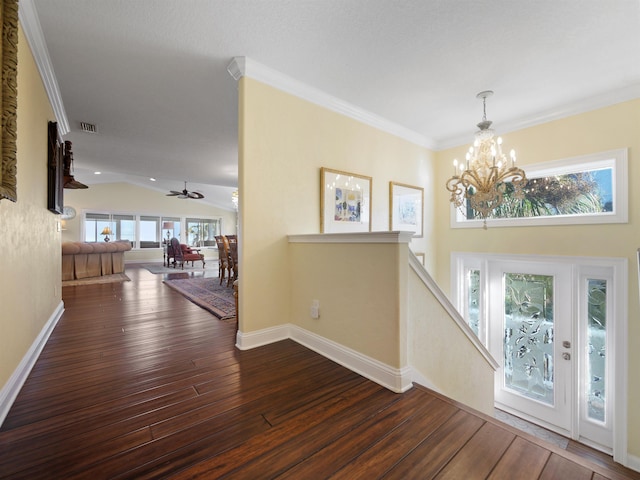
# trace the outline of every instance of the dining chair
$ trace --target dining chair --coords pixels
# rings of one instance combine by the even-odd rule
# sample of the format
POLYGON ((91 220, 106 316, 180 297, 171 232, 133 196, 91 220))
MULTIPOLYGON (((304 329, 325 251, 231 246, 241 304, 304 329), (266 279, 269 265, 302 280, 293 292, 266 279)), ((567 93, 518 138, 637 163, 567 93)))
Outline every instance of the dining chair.
POLYGON ((237 237, 236 235, 228 235, 226 236, 229 248, 228 253, 230 269, 230 273, 233 272, 233 279, 230 274, 227 282, 227 286, 231 285, 234 281, 238 279, 238 271, 239 267, 238 260, 237 237))
POLYGON ((231 268, 229 262, 229 250, 228 243, 225 236, 219 235, 215 237, 218 250, 219 262, 219 271, 220 285, 222 285, 223 280, 228 277, 231 277, 231 268))

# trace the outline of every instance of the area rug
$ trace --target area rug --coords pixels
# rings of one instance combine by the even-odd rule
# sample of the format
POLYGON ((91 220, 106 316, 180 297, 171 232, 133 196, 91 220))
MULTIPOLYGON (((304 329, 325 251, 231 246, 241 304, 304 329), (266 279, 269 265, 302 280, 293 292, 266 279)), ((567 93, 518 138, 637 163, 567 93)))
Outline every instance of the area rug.
POLYGON ((115 283, 120 282, 130 281, 130 278, 126 274, 122 273, 107 275, 96 277, 91 277, 82 279, 62 281, 62 287, 71 286, 75 286, 97 284, 115 283))
POLYGON ((210 312, 221 320, 235 319, 236 315, 235 304, 235 300, 233 296, 233 287, 226 287, 226 282, 219 286, 219 277, 194 277, 196 278, 181 279, 171 280, 173 279, 164 280, 165 284, 185 296, 187 299, 210 312))
MULTIPOLYGON (((142 267, 154 274, 165 274, 185 272, 201 272, 207 270, 213 270, 214 267, 205 266, 205 268, 202 268, 201 263, 199 267, 197 265, 193 267, 189 265, 185 265, 184 269, 170 267, 166 267, 162 264, 156 263, 154 264, 142 264, 142 267)), ((215 262, 215 268, 217 267, 217 262, 215 262)))

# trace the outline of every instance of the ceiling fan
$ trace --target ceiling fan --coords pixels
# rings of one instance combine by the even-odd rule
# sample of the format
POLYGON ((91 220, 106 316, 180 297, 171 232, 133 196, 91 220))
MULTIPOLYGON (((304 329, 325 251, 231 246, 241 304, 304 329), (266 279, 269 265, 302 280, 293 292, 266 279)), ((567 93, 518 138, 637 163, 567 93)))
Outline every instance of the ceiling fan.
POLYGON ((176 196, 181 199, 185 199, 189 198, 196 199, 203 199, 204 197, 205 196, 198 192, 189 192, 186 187, 186 180, 184 183, 184 190, 180 191, 171 190, 170 193, 166 194, 168 196, 176 196))

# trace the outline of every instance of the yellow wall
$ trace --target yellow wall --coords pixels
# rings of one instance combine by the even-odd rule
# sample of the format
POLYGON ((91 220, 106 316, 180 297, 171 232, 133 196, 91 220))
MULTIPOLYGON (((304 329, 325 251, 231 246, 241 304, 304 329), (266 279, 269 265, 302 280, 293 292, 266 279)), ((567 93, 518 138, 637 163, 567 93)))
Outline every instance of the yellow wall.
POLYGON ((58 216, 47 210, 47 134, 48 122, 55 119, 26 39, 20 28, 19 37, 18 77, 17 146, 17 189, 18 201, 14 203, 6 199, 0 201, 0 243, 2 250, 0 257, 0 267, 5 279, 0 294, 0 385, 6 383, 41 330, 61 301, 60 235, 57 230, 58 216))
POLYGON ((292 323, 300 327, 394 368, 403 369, 410 366, 420 374, 420 383, 492 416, 494 393, 493 387, 494 371, 491 366, 409 265, 407 245, 402 243, 316 243, 303 241, 290 243, 292 323), (314 299, 320 302, 320 316, 316 319, 311 318, 310 309, 314 299))
MULTIPOLYGON (((222 218, 222 234, 236 234, 236 213, 218 208, 197 200, 184 200, 173 197, 167 197, 164 193, 127 183, 116 183, 114 184, 94 184, 85 190, 65 190, 65 205, 74 207, 78 213, 74 219, 65 221, 65 229, 62 236, 62 241, 81 241, 81 224, 83 211, 101 212, 105 211, 123 213, 184 217, 200 216, 210 218, 222 218)), ((127 262, 140 261, 148 261, 153 262, 162 261, 162 249, 146 249, 125 252, 125 258, 127 262)), ((213 247, 201 250, 207 259, 217 258, 217 248, 213 247)))
POLYGON ((451 318, 449 314, 428 289, 416 273, 410 268, 408 285, 409 307, 409 364, 431 383, 426 385, 456 400, 492 416, 494 409, 494 369, 451 318))
MULTIPOLYGON (((240 80, 239 171, 240 203, 242 207, 240 222, 241 245, 240 286, 240 330, 248 333, 291 321, 289 264, 287 234, 320 233, 320 167, 326 167, 372 177, 372 230, 388 232, 389 182, 394 181, 425 187, 425 205, 433 205, 432 154, 425 149, 374 128, 251 79, 244 77, 240 80)), ((426 264, 431 266, 433 258, 433 215, 428 209, 425 220, 425 238, 413 240, 412 250, 426 252, 426 264)))
POLYGON ((438 214, 436 221, 437 241, 436 280, 446 292, 450 287, 450 255, 452 251, 616 257, 627 258, 629 263, 629 342, 628 415, 629 453, 640 456, 640 383, 636 368, 640 363, 640 315, 638 277, 636 252, 640 245, 640 120, 640 100, 634 100, 503 135, 505 146, 517 149, 519 163, 525 167, 529 164, 561 159, 598 152, 628 147, 629 211, 628 224, 561 226, 516 227, 480 229, 451 229, 449 225, 448 193, 444 187, 446 179, 451 175, 453 158, 463 158, 467 145, 437 153, 436 207, 438 214))
POLYGON ((396 368, 404 368, 407 364, 405 348, 406 338, 400 327, 406 323, 406 318, 401 319, 401 314, 400 279, 408 276, 407 244, 332 244, 292 243, 290 247, 291 275, 291 296, 290 301, 292 312, 291 323, 396 368), (313 299, 320 302, 320 318, 314 320, 310 315, 310 309, 313 299))

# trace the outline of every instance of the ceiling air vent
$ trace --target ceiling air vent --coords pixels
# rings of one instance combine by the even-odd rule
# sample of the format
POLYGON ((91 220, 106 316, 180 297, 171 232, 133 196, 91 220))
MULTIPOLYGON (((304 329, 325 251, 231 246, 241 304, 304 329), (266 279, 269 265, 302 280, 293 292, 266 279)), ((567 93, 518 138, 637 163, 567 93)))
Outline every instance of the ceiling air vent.
POLYGON ((80 126, 81 130, 82 131, 86 133, 93 133, 93 134, 97 133, 97 129, 96 125, 84 122, 80 122, 80 126))

